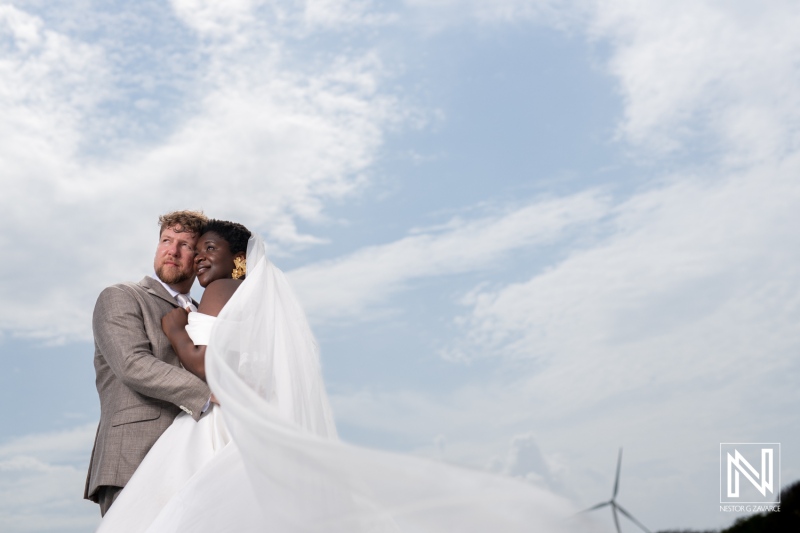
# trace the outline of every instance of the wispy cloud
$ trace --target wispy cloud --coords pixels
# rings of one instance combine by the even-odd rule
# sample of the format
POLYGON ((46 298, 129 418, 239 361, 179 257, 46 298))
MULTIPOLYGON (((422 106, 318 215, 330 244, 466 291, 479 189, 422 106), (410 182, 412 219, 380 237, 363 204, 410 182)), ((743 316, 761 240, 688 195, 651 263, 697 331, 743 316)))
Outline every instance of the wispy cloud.
MULTIPOLYGON (((519 438, 500 470, 526 475, 538 447, 546 458, 564 454, 564 484, 591 505, 610 490, 617 446, 626 445, 625 487, 649 487, 625 501, 661 517, 658 501, 697 501, 682 508, 687 518, 710 516, 700 505, 716 492, 715 443, 721 438, 747 441, 783 430, 796 409, 798 293, 799 124, 797 3, 577 1, 406 1, 395 11, 375 12, 359 0, 292 2, 175 1, 166 13, 158 2, 137 4, 160 14, 153 37, 133 39, 143 17, 131 7, 114 14, 75 13, 57 2, 65 17, 27 7, 0 6, 2 145, 4 195, 0 199, 7 259, 0 268, 0 319, 6 332, 50 338, 86 337, 94 295, 107 283, 139 277, 149 269, 157 213, 173 207, 203 207, 213 215, 245 221, 285 250, 319 242, 300 222, 325 221, 327 203, 352 197, 364 189, 387 130, 407 117, 400 100, 386 89, 387 68, 378 50, 354 44, 343 53, 312 52, 297 42, 317 31, 330 34, 400 21, 411 29, 479 24, 483 32, 509 24, 546 24, 580 34, 597 46, 597 66, 614 75, 623 106, 616 139, 641 166, 638 189, 605 194, 595 189, 517 204, 497 212, 469 211, 439 227, 409 230, 404 238, 290 272, 310 314, 319 320, 360 320, 397 304, 396 297, 419 280, 470 273, 470 286, 460 286, 462 310, 451 339, 441 336, 442 355, 451 361, 492 370, 436 390, 370 391, 369 387, 333 397, 339 421, 383 433, 414 448, 431 447, 437 434, 447 437, 447 457, 483 466, 490 455, 504 456, 511 437, 535 430, 536 443, 519 438), (551 261, 508 281, 497 266, 517 252, 545 248, 558 250, 551 261), (116 27, 121 40, 91 39, 78 28, 116 27)), ((54 451, 24 454, 44 442, 36 439, 0 446, 0 463, 23 484, 48 470, 74 488, 82 485, 83 470, 54 451)), ((10 499, 13 485, 0 485, 10 499)))
MULTIPOLYGON (((0 149, 5 193, 0 201, 4 226, 12 229, 0 238, 13 257, 0 282, 3 330, 16 334, 54 339, 87 338, 93 296, 103 285, 126 278, 137 279, 149 270, 157 215, 171 208, 202 207, 213 216, 238 220, 265 234, 276 246, 289 248, 317 243, 320 239, 297 230, 299 220, 318 222, 325 219, 325 202, 355 194, 369 180, 365 174, 381 145, 385 129, 405 119, 394 97, 380 88, 385 70, 379 57, 365 46, 344 54, 320 51, 307 62, 293 62, 294 42, 280 32, 281 16, 253 11, 269 7, 253 2, 174 2, 175 16, 160 27, 121 31, 119 37, 141 43, 144 31, 162 31, 146 37, 169 40, 175 53, 195 65, 189 77, 161 53, 152 68, 172 67, 183 83, 152 87, 164 75, 147 71, 139 60, 130 79, 117 74, 135 60, 118 52, 120 45, 109 36, 98 41, 48 12, 34 13, 4 5, 0 10, 0 29, 5 53, 0 65, 5 80, 0 98, 4 119, 0 132, 6 140, 0 149), (159 110, 176 104, 179 112, 164 114, 160 143, 136 139, 143 117, 118 111, 134 105, 155 123, 162 120, 159 110), (181 50, 175 38, 200 51, 193 55, 181 50), (37 246, 18 246, 19 241, 41 243, 37 246)), ((87 27, 95 27, 92 17, 109 17, 117 26, 140 15, 136 6, 121 10, 116 20, 110 14, 85 13, 87 27)), ((146 55, 152 51, 133 47, 146 55)))
POLYGON ((714 144, 725 159, 738 164, 778 157, 796 149, 798 126, 800 122, 800 97, 794 89, 800 81, 800 69, 794 59, 800 50, 800 38, 793 29, 800 21, 800 10, 795 2, 782 1, 760 6, 747 2, 657 2, 637 3, 613 0, 597 0, 587 30, 591 37, 610 43, 612 47, 609 69, 618 80, 625 103, 625 113, 620 128, 621 135, 631 142, 660 152, 695 148, 701 142, 714 144))
POLYGON ((563 28, 573 24, 582 14, 579 2, 559 0, 404 0, 405 5, 420 18, 419 23, 428 29, 441 30, 455 25, 470 24, 493 25, 538 23, 563 28))
POLYGON ((773 169, 769 178, 759 170, 733 176, 723 184, 699 185, 692 180, 679 180, 668 186, 635 196, 616 207, 613 234, 525 282, 512 284, 498 290, 477 290, 463 301, 471 310, 462 318, 465 336, 448 355, 453 359, 502 355, 513 358, 530 358, 541 362, 544 384, 550 371, 568 371, 588 379, 580 394, 593 398, 611 395, 642 382, 678 382, 700 375, 741 375, 737 369, 758 352, 762 367, 777 370, 787 361, 786 357, 799 340, 792 324, 799 318, 792 294, 797 294, 797 237, 790 231, 800 197, 800 189, 793 178, 800 167, 796 157, 773 169), (608 370, 616 376, 614 385, 608 382, 608 370))
POLYGON ((65 431, 21 436, 0 445, 0 524, 4 531, 56 531, 75 532, 93 529, 99 523, 99 513, 96 505, 86 501, 80 510, 75 504, 82 499, 82 490, 85 480, 89 453, 95 434, 96 426, 92 424, 65 431))
MULTIPOLYGON (((461 299, 466 311, 454 323, 461 329, 441 353, 450 360, 476 364, 489 358, 495 362, 491 376, 442 394, 362 393, 337 399, 337 408, 353 421, 362 416, 382 432, 402 432, 385 420, 431 435, 446 434, 449 451, 473 460, 488 449, 500 454, 498 435, 535 429, 544 436, 546 449, 561 451, 579 466, 566 482, 588 505, 607 494, 613 480, 613 454, 621 443, 647 456, 626 459, 627 487, 645 483, 660 487, 627 500, 667 524, 676 523, 653 502, 699 500, 716 491, 715 450, 707 444, 727 439, 746 441, 782 434, 798 397, 792 376, 796 376, 800 308, 798 215, 800 158, 797 140, 799 117, 797 49, 797 5, 782 2, 763 9, 747 3, 691 2, 641 4, 610 0, 567 5, 584 13, 578 27, 605 50, 601 64, 616 78, 624 106, 616 137, 636 160, 646 162, 640 189, 615 198, 603 209, 602 230, 578 246, 560 233, 555 242, 569 252, 522 281, 503 284, 487 274, 488 287, 481 283, 461 299), (707 480, 687 491, 685 481, 700 472, 707 480), (480 425, 482 434, 461 432, 469 423, 480 425), (409 423, 403 412, 415 412, 418 420, 409 423), (597 469, 607 459, 609 473, 597 469), (675 455, 687 458, 676 466, 675 455)), ((687 504, 685 525, 717 527, 699 505, 687 504)), ((457 9, 468 3, 440 2, 436 6, 457 9)))
POLYGON ((762 6, 747 2, 686 1, 676 2, 661 0, 643 3, 614 0, 404 0, 412 12, 422 14, 419 24, 439 30, 471 23, 499 25, 533 23, 559 28, 569 34, 581 34, 604 50, 597 63, 615 77, 625 108, 618 127, 619 139, 634 145, 636 156, 672 155, 700 150, 700 155, 715 153, 735 165, 787 155, 797 147, 800 98, 794 89, 800 81, 800 70, 794 60, 800 48, 800 38, 793 29, 800 21, 800 10, 795 2, 784 0, 762 6))
POLYGON ((492 216, 468 220, 457 218, 438 228, 416 230, 409 236, 388 244, 366 248, 346 257, 314 264, 294 270, 290 274, 310 315, 318 319, 364 317, 364 309, 387 302, 389 297, 417 279, 479 271, 489 269, 514 250, 544 245, 569 236, 581 226, 598 221, 608 212, 608 199, 599 191, 590 191, 576 195, 554 199, 544 199, 492 216))
MULTIPOLYGON (((789 88, 800 71, 793 62, 795 42, 800 43, 785 25, 798 11, 784 6, 759 13, 751 24, 745 4, 692 3, 695 15, 656 3, 645 6, 611 1, 599 3, 591 32, 609 39, 612 45, 610 64, 624 91, 626 107, 620 130, 631 143, 682 146, 697 124, 716 140, 717 149, 704 166, 676 172, 614 206, 608 235, 528 281, 489 291, 478 289, 463 301, 472 310, 462 318, 468 338, 447 354, 451 357, 477 357, 488 353, 537 359, 545 366, 578 372, 590 379, 600 368, 613 369, 619 387, 633 386, 634 379, 674 381, 721 372, 720 365, 744 361, 763 351, 764 364, 777 372, 798 340, 791 326, 798 314, 792 295, 797 293, 797 238, 790 229, 797 223, 800 191, 794 178, 800 165, 795 139, 800 120, 800 102, 789 88), (753 128, 730 127, 738 120, 754 119, 753 128), (752 143, 745 142, 745 130, 760 137, 752 143)), ((582 388, 587 397, 614 394, 617 386, 597 382, 593 389, 582 388)))
POLYGON ((366 0, 306 0, 303 14, 303 20, 307 30, 313 30, 318 28, 339 31, 350 29, 356 27, 371 27, 384 26, 397 21, 397 15, 389 11, 378 11, 375 4, 366 0))

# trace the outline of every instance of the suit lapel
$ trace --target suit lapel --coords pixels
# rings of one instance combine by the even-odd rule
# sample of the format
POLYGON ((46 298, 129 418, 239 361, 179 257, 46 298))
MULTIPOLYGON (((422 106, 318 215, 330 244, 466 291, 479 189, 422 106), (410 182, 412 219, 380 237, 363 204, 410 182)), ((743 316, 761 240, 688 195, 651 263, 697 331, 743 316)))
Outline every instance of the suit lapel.
POLYGON ((175 307, 178 307, 177 301, 169 293, 160 282, 146 275, 138 284, 149 293, 168 302, 175 307))

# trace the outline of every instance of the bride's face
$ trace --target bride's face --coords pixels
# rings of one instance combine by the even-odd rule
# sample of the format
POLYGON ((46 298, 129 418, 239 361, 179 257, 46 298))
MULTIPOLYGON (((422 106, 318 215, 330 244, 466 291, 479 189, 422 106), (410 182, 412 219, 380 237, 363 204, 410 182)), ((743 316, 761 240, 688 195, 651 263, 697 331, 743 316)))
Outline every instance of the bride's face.
POLYGON ((215 232, 208 232, 199 237, 196 247, 195 266, 195 270, 199 284, 203 287, 218 279, 231 278, 234 267, 234 254, 231 253, 229 243, 215 232))

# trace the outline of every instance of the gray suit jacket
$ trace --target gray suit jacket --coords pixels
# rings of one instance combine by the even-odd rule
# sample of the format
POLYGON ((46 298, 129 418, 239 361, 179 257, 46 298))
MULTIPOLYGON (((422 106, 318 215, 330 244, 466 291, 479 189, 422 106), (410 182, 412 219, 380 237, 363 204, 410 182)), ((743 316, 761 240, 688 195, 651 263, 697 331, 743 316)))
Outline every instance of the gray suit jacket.
POLYGON ((96 372, 96 384, 100 400, 101 414, 84 493, 86 499, 97 501, 97 487, 104 485, 124 487, 151 447, 182 409, 198 420, 211 392, 204 382, 183 368, 161 328, 161 318, 178 304, 158 281, 146 276, 139 284, 123 283, 106 288, 99 296, 94 310, 93 327, 95 346, 94 364, 96 372))

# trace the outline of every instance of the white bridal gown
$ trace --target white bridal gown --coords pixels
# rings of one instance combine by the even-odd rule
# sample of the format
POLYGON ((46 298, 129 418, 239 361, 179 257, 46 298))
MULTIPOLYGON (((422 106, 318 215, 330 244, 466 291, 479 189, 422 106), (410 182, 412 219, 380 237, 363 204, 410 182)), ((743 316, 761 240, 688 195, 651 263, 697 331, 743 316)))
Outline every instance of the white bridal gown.
POLYGON ((214 406, 197 421, 182 413, 155 444, 99 526, 99 532, 202 533, 236 532, 304 533, 319 532, 342 533, 390 532, 439 533, 588 531, 595 528, 574 517, 574 509, 567 501, 549 492, 517 480, 419 458, 358 447, 339 442, 322 380, 317 346, 304 315, 283 274, 266 259, 263 241, 254 235, 247 247, 248 276, 216 319, 193 312, 187 329, 196 344, 207 344, 206 365, 208 383, 223 407, 214 406))

